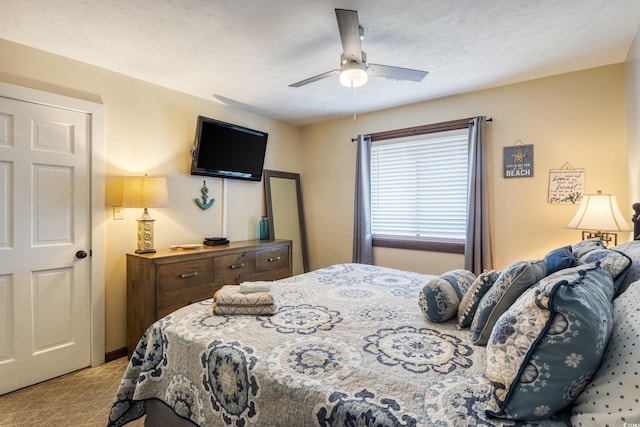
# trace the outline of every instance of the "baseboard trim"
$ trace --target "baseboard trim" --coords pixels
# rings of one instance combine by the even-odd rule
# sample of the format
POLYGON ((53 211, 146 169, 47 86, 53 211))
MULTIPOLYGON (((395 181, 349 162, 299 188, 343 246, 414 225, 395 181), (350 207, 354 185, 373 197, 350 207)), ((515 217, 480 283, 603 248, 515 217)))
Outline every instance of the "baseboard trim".
POLYGON ((105 363, 108 362, 115 360, 122 357, 126 357, 127 355, 127 351, 126 347, 123 347, 110 352, 105 353, 105 363))

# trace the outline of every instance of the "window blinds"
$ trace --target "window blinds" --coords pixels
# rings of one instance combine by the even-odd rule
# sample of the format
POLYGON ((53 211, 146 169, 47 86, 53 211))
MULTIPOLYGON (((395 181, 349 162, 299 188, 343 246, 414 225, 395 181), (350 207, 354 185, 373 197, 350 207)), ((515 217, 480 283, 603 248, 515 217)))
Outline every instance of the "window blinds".
POLYGON ((373 142, 371 153, 372 217, 372 231, 375 237, 383 237, 443 241, 464 241, 466 228, 467 201, 468 151, 468 129, 461 129, 416 137, 373 142))

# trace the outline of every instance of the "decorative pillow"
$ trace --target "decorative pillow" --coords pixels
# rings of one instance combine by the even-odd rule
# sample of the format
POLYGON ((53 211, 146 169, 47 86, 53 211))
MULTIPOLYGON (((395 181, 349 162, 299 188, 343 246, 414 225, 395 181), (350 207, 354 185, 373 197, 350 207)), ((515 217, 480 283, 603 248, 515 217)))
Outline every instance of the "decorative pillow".
POLYGON ((520 261, 510 264, 500 275, 494 284, 481 299, 471 325, 471 330, 473 333, 472 342, 477 345, 485 345, 497 320, 513 303, 523 292, 535 284, 545 276, 546 270, 545 260, 537 261, 520 261))
POLYGON ((575 259, 572 253, 572 246, 566 246, 554 250, 550 252, 546 255, 544 259, 546 267, 546 275, 549 275, 557 271, 575 266, 575 259))
POLYGON ((474 282, 465 294, 458 308, 458 320, 457 324, 458 328, 464 328, 470 326, 482 298, 493 285, 496 281, 500 274, 500 272, 493 270, 489 271, 485 270, 484 272, 477 276, 474 282))
POLYGON ((438 277, 431 279, 424 287, 420 293, 418 303, 428 320, 432 322, 442 322, 450 319, 456 315, 461 300, 476 278, 472 272, 460 269, 448 272, 438 277))
POLYGON ((594 250, 599 249, 606 249, 606 247, 602 241, 603 240, 599 237, 580 241, 572 246, 572 252, 576 262, 583 256, 587 253, 594 250))
POLYGON ((573 405, 571 420, 573 426, 589 426, 593 425, 604 426, 640 424, 640 374, 638 368, 640 364, 640 308, 637 303, 640 299, 640 281, 633 284, 618 298, 613 303, 613 332, 605 351, 599 368, 591 381, 577 397, 573 405))
POLYGON ((485 413, 502 418, 525 420, 533 420, 546 418, 567 406, 575 399, 589 381, 599 364, 610 336, 613 324, 609 299, 603 290, 613 286, 610 274, 598 266, 592 265, 567 269, 545 278, 523 295, 498 321, 491 335, 487 348, 487 360, 486 375, 492 387, 492 394, 485 413))
POLYGON ((599 262, 605 270, 607 270, 611 275, 613 279, 615 297, 619 294, 620 285, 624 279, 627 272, 631 264, 631 259, 625 254, 613 249, 595 249, 581 255, 577 260, 577 265, 582 265, 599 262))
POLYGON ((618 295, 623 293, 631 283, 640 280, 640 240, 635 240, 618 245, 612 249, 614 249, 627 255, 632 260, 631 265, 622 279, 619 284, 618 295))

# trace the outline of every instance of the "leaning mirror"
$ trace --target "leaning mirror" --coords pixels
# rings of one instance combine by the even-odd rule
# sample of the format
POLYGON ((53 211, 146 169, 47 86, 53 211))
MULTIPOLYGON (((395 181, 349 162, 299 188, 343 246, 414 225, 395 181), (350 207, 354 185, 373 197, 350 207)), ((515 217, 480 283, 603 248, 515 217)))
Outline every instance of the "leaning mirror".
POLYGON ((266 170, 264 171, 267 214, 269 219, 270 236, 277 239, 292 240, 292 252, 293 274, 300 274, 308 271, 308 265, 305 241, 304 221, 300 185, 300 174, 294 173, 266 170))

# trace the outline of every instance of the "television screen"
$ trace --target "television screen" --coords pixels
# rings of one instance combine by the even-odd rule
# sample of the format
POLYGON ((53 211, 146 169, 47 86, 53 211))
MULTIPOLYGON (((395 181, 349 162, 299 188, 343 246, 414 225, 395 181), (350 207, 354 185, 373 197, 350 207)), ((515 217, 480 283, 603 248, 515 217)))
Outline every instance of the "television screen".
POLYGON ((199 115, 197 123, 195 145, 192 157, 191 175, 198 175, 257 181, 261 181, 268 137, 267 133, 220 121, 205 117, 199 115))

